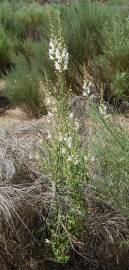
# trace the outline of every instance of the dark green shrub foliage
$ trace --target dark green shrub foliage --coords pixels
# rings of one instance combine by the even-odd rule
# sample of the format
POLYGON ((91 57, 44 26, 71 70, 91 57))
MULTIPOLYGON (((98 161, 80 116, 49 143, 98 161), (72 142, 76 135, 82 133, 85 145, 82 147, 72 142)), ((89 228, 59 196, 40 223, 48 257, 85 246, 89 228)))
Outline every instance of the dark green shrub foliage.
MULTIPOLYGON (((128 60, 129 56, 129 28, 128 5, 128 1, 124 0, 116 1, 109 1, 106 4, 102 5, 96 1, 81 0, 72 2, 70 5, 52 5, 52 12, 53 24, 56 28, 58 17, 59 15, 66 45, 70 54, 70 59, 69 68, 66 77, 67 85, 69 86, 78 94, 82 93, 83 75, 82 66, 85 65, 87 71, 93 78, 97 87, 97 91, 100 92, 100 86, 103 86, 104 90, 104 96, 106 100, 110 100, 122 98, 128 99, 129 79, 129 64, 128 60)), ((48 46, 50 35, 50 31, 48 9, 48 5, 41 5, 34 1, 10 1, 2 1, 0 4, 0 20, 1 24, 0 31, 1 38, 0 47, 0 69, 5 72, 9 63, 15 64, 15 59, 18 54, 22 54, 30 65, 34 61, 40 73, 43 77, 45 70, 54 85, 55 82, 55 75, 48 58, 48 46)))
POLYGON ((13 62, 13 50, 14 42, 16 41, 13 41, 11 36, 2 24, 0 22, 0 73, 4 72, 5 70, 9 68, 9 67, 13 62))
POLYGON ((92 3, 87 0, 82 0, 74 3, 69 7, 63 9, 62 12, 64 31, 64 33, 71 56, 71 63, 72 63, 69 75, 73 83, 74 90, 76 91, 78 85, 78 91, 81 91, 81 83, 79 86, 77 78, 81 75, 80 66, 84 64, 89 72, 92 76, 98 85, 108 85, 106 96, 114 97, 115 96, 120 97, 118 96, 122 94, 128 96, 127 91, 129 85, 129 81, 126 76, 121 76, 120 82, 121 86, 114 84, 114 80, 117 78, 118 83, 118 72, 124 74, 128 71, 129 65, 128 61, 129 43, 129 34, 128 5, 127 1, 110 1, 106 5, 101 5, 97 3, 92 3), (122 86, 124 90, 119 91, 121 87, 122 86), (117 89, 113 87, 119 87, 117 89))

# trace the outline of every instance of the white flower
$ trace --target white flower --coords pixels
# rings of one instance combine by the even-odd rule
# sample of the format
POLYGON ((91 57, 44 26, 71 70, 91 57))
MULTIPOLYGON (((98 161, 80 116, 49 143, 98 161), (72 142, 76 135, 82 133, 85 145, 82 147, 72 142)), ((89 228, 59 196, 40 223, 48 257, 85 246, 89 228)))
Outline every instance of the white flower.
POLYGON ((61 134, 59 137, 59 142, 62 142, 63 140, 63 136, 61 134))
POLYGON ((82 88, 84 88, 82 89, 86 91, 87 89, 87 82, 85 80, 82 88))
POLYGON ((75 130, 78 130, 79 128, 79 122, 78 124, 77 120, 75 120, 75 130))
POLYGON ((88 85, 87 90, 88 96, 91 92, 91 91, 88 85))
POLYGON ((71 115, 69 117, 71 120, 74 116, 73 112, 69 114, 71 115))
POLYGON ((49 112, 48 112, 47 116, 51 118, 52 116, 53 118, 53 113, 49 112))
POLYGON ((87 96, 86 97, 88 96, 86 92, 84 90, 83 92, 83 96, 87 96))
POLYGON ((68 69, 68 65, 69 55, 67 52, 64 59, 64 71, 68 69))
POLYGON ((68 69, 68 68, 69 52, 68 54, 67 50, 62 43, 52 38, 50 39, 49 48, 49 59, 51 60, 55 60, 55 66, 56 72, 57 70, 60 74, 64 69, 64 71, 68 69))
POLYGON ((49 59, 54 60, 54 56, 56 48, 56 43, 55 45, 56 42, 54 40, 50 39, 49 48, 49 59))
POLYGON ((68 161, 72 161, 72 156, 69 156, 67 160, 68 161))
POLYGON ((55 69, 60 72, 59 73, 61 72, 61 64, 56 61, 55 64, 55 69))
POLYGON ((64 148, 62 148, 62 154, 65 154, 66 153, 66 149, 64 148))
POLYGON ((105 106, 102 102, 99 106, 99 112, 104 116, 105 116, 107 112, 107 109, 106 104, 105 106))
POLYGON ((48 134, 47 138, 50 139, 52 138, 52 136, 50 132, 48 130, 48 134))
POLYGON ((93 85, 91 81, 89 83, 89 87, 93 85))
POLYGON ((96 160, 95 156, 92 156, 91 158, 91 162, 95 162, 96 160))
POLYGON ((67 54, 67 50, 68 49, 64 48, 62 53, 62 57, 65 58, 68 53, 67 54))
POLYGON ((72 146, 72 137, 69 137, 67 140, 67 144, 68 148, 71 148, 72 146))
POLYGON ((62 56, 58 57, 57 62, 58 60, 58 64, 62 65, 62 57, 60 57, 62 56))
POLYGON ((49 55, 49 59, 52 60, 54 60, 54 57, 51 55, 49 55))
POLYGON ((67 65, 65 65, 63 70, 66 71, 68 69, 67 65))
POLYGON ((67 144, 68 148, 71 148, 72 146, 72 142, 69 141, 67 144))
POLYGON ((52 57, 55 55, 54 54, 54 49, 49 49, 49 57, 53 56, 52 57))
POLYGON ((50 244, 50 240, 48 238, 47 240, 46 238, 45 243, 49 245, 50 244))
POLYGON ((49 47, 52 48, 54 47, 54 40, 51 38, 50 40, 49 47))
POLYGON ((37 152, 35 156, 38 161, 40 158, 39 153, 38 154, 37 152))
POLYGON ((78 165, 79 164, 79 160, 77 159, 74 161, 74 165, 78 165))
POLYGON ((50 123, 50 119, 48 117, 47 122, 50 123))
POLYGON ((58 61, 59 62, 61 63, 62 58, 59 48, 57 46, 55 53, 55 57, 58 61))
POLYGON ((91 93, 90 87, 92 84, 92 82, 89 82, 85 80, 82 88, 84 91, 83 92, 83 96, 87 96, 88 97, 91 93))
POLYGON ((53 36, 50 40, 49 47, 51 50, 55 50, 57 46, 58 42, 56 39, 53 39, 53 36))

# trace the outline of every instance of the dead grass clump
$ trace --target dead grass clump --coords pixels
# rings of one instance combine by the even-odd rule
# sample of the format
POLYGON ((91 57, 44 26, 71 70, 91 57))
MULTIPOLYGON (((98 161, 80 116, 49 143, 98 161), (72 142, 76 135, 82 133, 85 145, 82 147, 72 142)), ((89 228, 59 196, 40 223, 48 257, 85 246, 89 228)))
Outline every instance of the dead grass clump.
POLYGON ((43 138, 43 130, 42 132, 43 124, 41 120, 39 121, 34 121, 27 123, 15 125, 15 129, 13 130, 8 127, 0 129, 1 140, 0 141, 0 264, 2 261, 2 267, 9 270, 13 267, 19 267, 15 269, 34 269, 31 266, 34 261, 33 256, 39 258, 45 244, 45 233, 43 233, 43 229, 45 222, 45 217, 48 211, 46 206, 50 204, 52 196, 52 188, 50 187, 43 186, 43 176, 39 173, 38 163, 35 156, 37 148, 38 150, 40 146, 41 135, 43 138), (30 266, 27 266, 28 262, 30 262, 30 266), (25 256, 27 260, 24 260, 25 256))
POLYGON ((94 196, 94 193, 89 187, 86 191, 86 198, 89 211, 89 215, 87 224, 88 226, 88 233, 86 237, 85 244, 85 252, 89 258, 89 259, 93 260, 94 264, 90 269, 128 269, 129 261, 127 258, 129 253, 128 245, 126 245, 126 240, 128 243, 129 235, 129 226, 127 218, 123 217, 119 211, 107 204, 103 202, 96 199, 96 196, 94 196))
POLYGON ((43 137, 41 119, 38 123, 34 121, 30 123, 22 124, 15 125, 15 129, 10 130, 9 126, 5 128, 0 127, 0 138, 1 136, 0 145, 0 211, 0 215, 4 215, 6 221, 10 221, 11 215, 15 213, 17 206, 22 201, 26 201, 26 198, 31 204, 31 199, 39 200, 38 194, 42 193, 41 188, 39 184, 39 180, 41 176, 39 170, 38 163, 35 156, 38 148, 39 150, 40 146, 41 134, 43 137))

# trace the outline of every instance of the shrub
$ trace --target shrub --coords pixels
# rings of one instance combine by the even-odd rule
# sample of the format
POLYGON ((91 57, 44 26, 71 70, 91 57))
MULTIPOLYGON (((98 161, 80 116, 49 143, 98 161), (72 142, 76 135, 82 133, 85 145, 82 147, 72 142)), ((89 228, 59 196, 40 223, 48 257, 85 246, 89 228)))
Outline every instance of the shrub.
POLYGON ((94 63, 94 57, 102 53, 103 39, 102 32, 104 24, 107 19, 109 15, 105 7, 101 6, 96 3, 91 3, 88 1, 84 0, 82 1, 78 1, 74 3, 69 7, 62 9, 61 13, 63 24, 64 34, 67 45, 68 46, 71 58, 71 67, 69 72, 69 76, 73 86, 74 90, 81 93, 81 83, 78 84, 77 78, 81 75, 82 80, 82 74, 80 66, 85 65, 93 76, 93 69, 91 72, 91 64, 89 63, 94 63))
POLYGON ((38 70, 35 64, 33 63, 30 67, 29 65, 23 58, 21 59, 19 58, 14 69, 7 73, 6 80, 7 84, 6 88, 6 92, 7 96, 11 99, 14 104, 18 105, 23 107, 26 112, 29 116, 33 116, 32 115, 37 117, 43 113, 46 113, 46 108, 44 102, 44 97, 43 88, 41 91, 40 82, 40 78, 38 70))
POLYGON ((129 66, 128 64, 129 44, 128 46, 129 41, 128 37, 129 33, 128 24, 128 20, 125 12, 125 17, 121 16, 117 21, 113 20, 111 24, 107 25, 105 30, 104 28, 104 32, 103 35, 105 38, 105 42, 103 50, 104 50, 104 57, 108 60, 108 64, 110 72, 106 74, 107 79, 111 84, 110 86, 112 95, 116 95, 117 97, 122 96, 122 91, 123 93, 123 98, 124 96, 128 97, 128 89, 129 83, 128 76, 125 74, 128 73, 129 66), (121 91, 119 91, 121 87, 122 87, 121 91))
MULTIPOLYGON (((122 2, 118 3, 111 1, 104 5, 100 5, 97 3, 92 3, 86 0, 82 0, 74 3, 70 6, 61 9, 61 15, 63 26, 65 39, 71 56, 71 66, 69 70, 68 77, 68 81, 72 86, 73 90, 79 94, 82 90, 82 70, 81 66, 85 64, 87 71, 91 75, 98 86, 100 91, 100 85, 103 85, 106 99, 117 97, 119 98, 120 89, 116 89, 117 83, 113 83, 118 77, 118 72, 123 74, 127 72, 128 68, 128 20, 128 14, 127 1, 122 2)), ((121 77, 121 80, 120 80, 124 87, 123 91, 123 95, 128 96, 127 91, 127 76, 121 77)))
MULTIPOLYGON (((58 17, 59 15, 62 26, 64 38, 70 53, 70 65, 69 70, 66 76, 67 85, 70 86, 79 95, 82 91, 82 81, 83 77, 82 66, 84 64, 88 72, 95 82, 99 92, 100 90, 100 85, 103 85, 105 95, 105 99, 119 98, 120 97, 128 98, 128 76, 122 76, 128 72, 128 17, 127 0, 118 2, 110 1, 104 5, 100 5, 96 1, 92 2, 87 0, 82 0, 80 1, 76 1, 67 6, 65 5, 52 5, 52 20, 53 26, 57 25, 58 17), (120 82, 120 88, 118 85, 120 82)), ((39 66, 43 75, 43 69, 45 69, 55 84, 55 77, 50 64, 48 63, 47 56, 47 52, 48 40, 50 35, 48 6, 41 6, 40 4, 33 2, 25 3, 24 1, 18 2, 20 1, 8 2, 4 3, 3 1, 0 5, 0 21, 6 32, 7 36, 11 41, 13 52, 17 54, 22 53, 29 62, 30 58, 34 59, 39 66)))
POLYGON ((0 2, 0 20, 1 24, 5 27, 6 30, 11 30, 12 28, 12 27, 14 16, 13 4, 8 1, 5 0, 5 1, 0 2))
POLYGON ((127 132, 123 131, 125 130, 119 126, 119 124, 114 122, 112 117, 112 121, 104 118, 99 114, 95 111, 94 117, 97 121, 97 126, 93 130, 93 132, 89 142, 89 157, 90 155, 89 162, 90 166, 89 166, 93 181, 93 188, 96 192, 99 201, 102 201, 121 211, 122 214, 128 217, 129 201, 129 195, 128 191, 129 183, 129 141, 127 132))
POLYGON ((46 10, 46 8, 41 6, 37 3, 31 3, 29 4, 25 3, 17 7, 15 12, 14 21, 13 26, 14 24, 14 29, 15 33, 20 37, 18 38, 27 38, 39 40, 42 36, 43 35, 47 36, 48 28, 46 10))
POLYGON ((9 67, 12 62, 13 45, 13 43, 11 39, 11 35, 10 37, 9 34, 4 28, 0 23, 0 72, 6 71, 4 70, 9 67))
POLYGON ((62 10, 62 15, 64 18, 64 29, 69 50, 72 55, 72 60, 76 63, 77 61, 82 64, 84 61, 88 60, 94 56, 92 55, 98 54, 102 46, 102 41, 103 41, 101 32, 107 13, 106 15, 105 9, 96 4, 92 4, 88 1, 79 1, 67 8, 62 10))
POLYGON ((44 39, 41 39, 39 42, 30 40, 25 40, 24 42, 20 42, 18 46, 18 50, 25 58, 28 62, 29 63, 31 63, 33 60, 36 64, 36 66, 37 66, 42 77, 44 77, 44 71, 46 71, 48 78, 52 80, 53 84, 55 83, 55 74, 54 74, 52 66, 48 58, 48 41, 44 39))

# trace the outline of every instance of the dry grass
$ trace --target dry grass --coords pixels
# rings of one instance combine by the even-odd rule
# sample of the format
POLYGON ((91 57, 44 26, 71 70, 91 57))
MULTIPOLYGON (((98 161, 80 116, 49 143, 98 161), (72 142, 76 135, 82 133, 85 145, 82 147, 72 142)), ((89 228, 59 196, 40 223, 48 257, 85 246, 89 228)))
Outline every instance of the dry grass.
POLYGON ((35 156, 36 151, 41 147, 40 141, 47 135, 48 117, 38 120, 34 120, 28 121, 27 119, 22 121, 18 118, 9 121, 7 117, 7 122, 2 122, 0 129, 0 138, 1 136, 0 145, 0 267, 7 270, 11 269, 12 265, 18 264, 19 270, 21 264, 19 258, 26 269, 34 269, 29 266, 34 260, 32 255, 30 261, 28 258, 33 249, 33 245, 36 245, 36 249, 39 248, 40 244, 37 236, 35 236, 35 231, 40 230, 43 224, 43 215, 46 215, 45 210, 51 202, 51 198, 53 198, 53 189, 51 185, 47 187, 43 184, 43 178, 45 180, 45 176, 41 176, 38 162, 35 156), (26 260, 23 260, 22 254, 24 253, 27 258, 26 260), (42 219, 42 225, 40 224, 42 219), (27 263, 28 259, 30 263, 27 263))
MULTIPOLYGON (((58 269, 58 266, 53 263, 48 262, 48 256, 52 256, 46 253, 46 249, 45 238, 47 238, 47 230, 45 226, 45 220, 49 212, 50 206, 54 199, 55 191, 51 183, 50 179, 46 179, 46 176, 41 176, 37 160, 34 153, 41 148, 40 141, 47 136, 47 131, 50 125, 47 117, 37 120, 30 120, 23 118, 21 113, 12 112, 16 113, 16 117, 9 115, 5 121, 1 120, 0 137, 0 169, 1 173, 0 182, 0 216, 1 220, 0 225, 0 264, 1 270, 10 270, 15 266, 17 270, 33 270, 52 269, 58 269), (45 184, 47 181, 47 187, 45 184)), ((129 252, 128 247, 124 243, 128 241, 129 233, 129 227, 128 220, 124 217, 115 209, 97 199, 92 188, 88 187, 85 191, 85 201, 88 212, 86 219, 87 227, 87 232, 83 240, 84 244, 81 248, 82 257, 78 256, 74 250, 71 254, 71 260, 69 264, 65 266, 65 270, 74 269, 89 269, 93 270, 106 269, 124 269, 128 269, 129 262, 127 258, 129 252)), ((84 122, 88 130, 92 127, 93 123, 91 119, 87 118, 84 122)), ((80 244, 78 242, 76 247, 79 252, 80 244)), ((121 122, 128 126, 126 119, 121 122)), ((121 121, 119 116, 116 121, 121 121)), ((64 269, 63 266, 59 269, 64 269)))
POLYGON ((40 174, 37 160, 35 156, 36 152, 41 146, 40 140, 48 134, 46 129, 47 125, 47 119, 45 118, 38 120, 29 121, 24 119, 21 123, 21 119, 15 118, 10 122, 11 114, 9 119, 5 117, 5 121, 2 122, 0 128, 0 138, 1 136, 0 145, 0 204, 0 208, 6 219, 9 220, 11 216, 11 212, 15 212, 16 201, 20 202, 26 196, 34 197, 34 192, 39 189, 39 184, 40 174))

